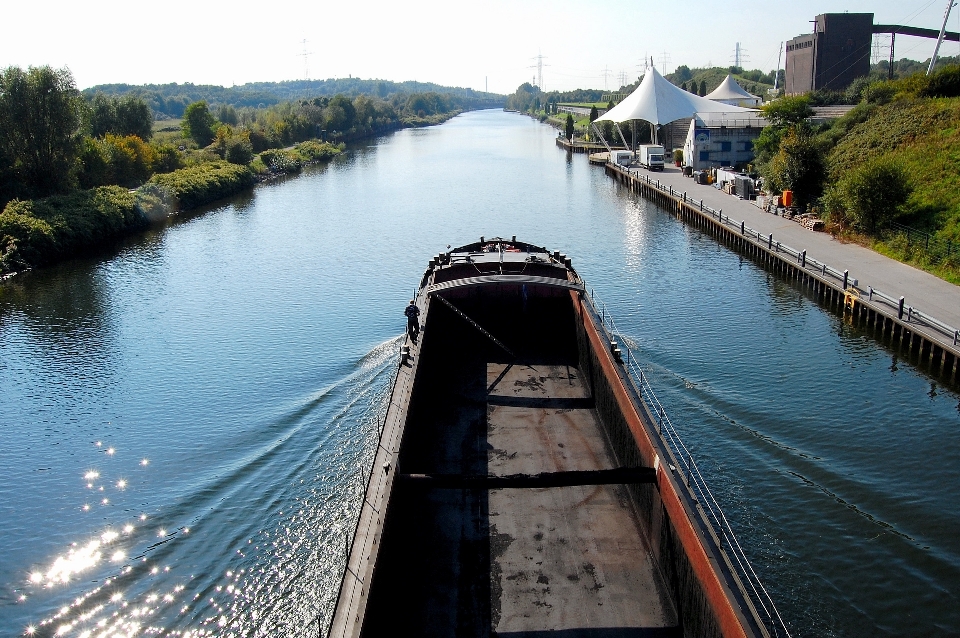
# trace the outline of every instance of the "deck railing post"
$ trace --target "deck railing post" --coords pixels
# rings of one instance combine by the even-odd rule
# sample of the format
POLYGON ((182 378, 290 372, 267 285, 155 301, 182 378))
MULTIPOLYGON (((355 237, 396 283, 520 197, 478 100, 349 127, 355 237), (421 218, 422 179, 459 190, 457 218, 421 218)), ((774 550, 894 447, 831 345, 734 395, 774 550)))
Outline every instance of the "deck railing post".
POLYGON ((898 312, 898 319, 902 320, 903 316, 904 306, 904 298, 902 295, 899 299, 898 312))
POLYGON ((843 290, 846 291, 848 282, 848 278, 849 274, 848 270, 844 270, 843 281, 843 290))
POLYGON ((770 233, 768 237, 768 250, 772 249, 772 233, 770 233))
POLYGON ((805 269, 806 263, 806 250, 801 251, 801 267, 805 269))
POLYGON ((741 235, 745 235, 745 221, 742 221, 741 224, 741 235))

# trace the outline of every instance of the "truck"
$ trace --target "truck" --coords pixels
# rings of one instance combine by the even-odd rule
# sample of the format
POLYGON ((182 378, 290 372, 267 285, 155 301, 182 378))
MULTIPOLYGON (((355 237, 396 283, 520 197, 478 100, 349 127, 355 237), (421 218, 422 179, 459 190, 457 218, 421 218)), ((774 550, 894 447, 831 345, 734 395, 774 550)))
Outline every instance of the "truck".
POLYGON ((664 171, 664 150, 663 146, 655 145, 642 145, 638 147, 638 163, 651 171, 664 171))
POLYGON ((613 150, 610 155, 610 162, 619 165, 628 166, 633 162, 634 156, 633 152, 626 150, 613 150))

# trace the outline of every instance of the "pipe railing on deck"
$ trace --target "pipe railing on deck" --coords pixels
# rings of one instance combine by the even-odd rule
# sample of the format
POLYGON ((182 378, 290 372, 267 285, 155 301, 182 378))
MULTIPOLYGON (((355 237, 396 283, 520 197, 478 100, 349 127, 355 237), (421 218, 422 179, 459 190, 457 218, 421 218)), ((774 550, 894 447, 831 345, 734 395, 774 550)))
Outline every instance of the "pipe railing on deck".
MULTIPOLYGON (((622 344, 626 351, 626 357, 621 360, 628 375, 657 420, 657 428, 676 462, 681 465, 680 475, 695 501, 701 504, 709 515, 717 543, 731 560, 730 564, 748 588, 747 593, 757 611, 764 616, 761 620, 773 636, 791 636, 773 601, 747 557, 728 519, 711 491, 690 450, 684 443, 644 372, 631 352, 630 346, 603 303, 596 300, 595 294, 591 289, 591 299, 601 318, 601 325, 618 345, 622 344)), ((670 469, 676 470, 671 462, 670 469)))
POLYGON ((782 252, 796 259, 801 269, 810 274, 819 274, 823 279, 829 277, 837 281, 845 291, 852 288, 861 293, 869 293, 868 300, 873 301, 875 296, 882 302, 898 310, 898 319, 902 320, 906 311, 908 316, 908 321, 930 328, 951 339, 954 345, 960 344, 960 329, 945 323, 927 314, 903 305, 903 298, 895 299, 872 287, 867 290, 860 288, 858 280, 849 277, 849 271, 840 271, 807 255, 805 250, 798 250, 774 240, 772 234, 765 235, 746 225, 744 221, 737 222, 722 213, 722 209, 714 209, 700 200, 688 198, 686 192, 676 191, 670 186, 662 186, 658 180, 651 180, 649 176, 640 173, 638 169, 625 168, 627 173, 663 194, 678 198, 692 207, 698 207, 701 212, 707 213, 724 226, 777 253, 782 252))

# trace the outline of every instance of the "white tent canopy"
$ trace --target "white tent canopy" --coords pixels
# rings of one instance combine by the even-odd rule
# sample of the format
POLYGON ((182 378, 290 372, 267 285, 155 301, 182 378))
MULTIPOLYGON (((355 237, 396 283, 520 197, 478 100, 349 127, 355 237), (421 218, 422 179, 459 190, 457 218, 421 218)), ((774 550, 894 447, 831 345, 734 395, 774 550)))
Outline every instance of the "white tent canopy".
POLYGON ((662 125, 681 119, 691 118, 698 113, 753 113, 754 110, 726 104, 692 94, 677 87, 664 78, 656 69, 652 68, 646 74, 637 89, 616 106, 595 121, 611 121, 618 124, 630 120, 644 120, 654 125, 662 125))
POLYGON ((730 103, 739 104, 745 102, 754 105, 758 104, 760 99, 746 91, 728 74, 721 84, 713 91, 704 97, 707 99, 730 103))

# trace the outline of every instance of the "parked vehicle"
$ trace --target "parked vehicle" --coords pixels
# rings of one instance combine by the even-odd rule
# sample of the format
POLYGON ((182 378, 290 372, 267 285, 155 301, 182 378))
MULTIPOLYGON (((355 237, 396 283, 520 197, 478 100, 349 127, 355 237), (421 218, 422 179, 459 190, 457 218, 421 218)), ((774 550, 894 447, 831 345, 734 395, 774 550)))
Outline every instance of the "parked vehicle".
POLYGON ((642 145, 638 147, 638 163, 651 171, 664 170, 664 150, 663 146, 655 145, 642 145))

